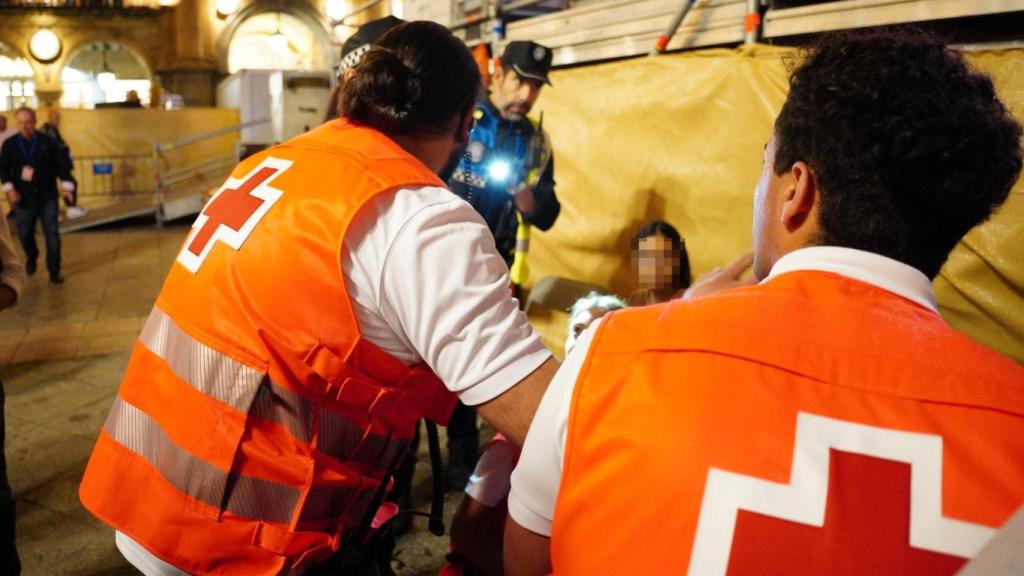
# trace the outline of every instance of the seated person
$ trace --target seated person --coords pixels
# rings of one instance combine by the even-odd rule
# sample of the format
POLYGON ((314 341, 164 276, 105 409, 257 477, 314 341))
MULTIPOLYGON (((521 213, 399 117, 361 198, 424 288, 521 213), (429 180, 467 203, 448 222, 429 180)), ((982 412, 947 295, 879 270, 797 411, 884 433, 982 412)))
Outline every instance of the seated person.
POLYGON ((568 324, 568 335, 564 350, 567 357, 572 350, 579 336, 595 321, 611 311, 626 307, 626 303, 620 298, 616 296, 602 294, 592 291, 586 296, 577 300, 570 309, 570 316, 568 324))
MULTIPOLYGON (((499 432, 489 443, 478 461, 465 489, 465 495, 453 518, 451 528, 451 553, 439 576, 498 576, 502 575, 503 536, 511 474, 518 461, 520 450, 499 432)), ((571 307, 566 346, 566 356, 571 351, 577 338, 595 321, 611 311, 625 307, 625 302, 616 296, 592 292, 579 300, 571 307)))
POLYGON ((627 302, 629 306, 642 306, 660 303, 681 297, 691 281, 690 265, 684 242, 676 229, 667 222, 655 220, 646 224, 639 230, 632 243, 632 258, 638 277, 640 288, 629 295, 627 302))

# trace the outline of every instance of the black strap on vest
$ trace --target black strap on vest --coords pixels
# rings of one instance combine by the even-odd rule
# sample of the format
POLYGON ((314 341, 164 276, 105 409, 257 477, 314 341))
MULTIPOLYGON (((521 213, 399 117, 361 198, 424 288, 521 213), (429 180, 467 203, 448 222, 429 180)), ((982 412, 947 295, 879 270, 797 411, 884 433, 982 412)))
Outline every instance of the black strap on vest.
POLYGON ((426 516, 429 520, 428 528, 435 536, 443 536, 446 530, 444 522, 445 479, 437 424, 429 420, 425 420, 433 479, 433 489, 431 511, 426 513, 415 510, 402 510, 371 533, 372 523, 378 509, 386 496, 388 484, 405 456, 405 450, 397 450, 392 456, 382 480, 357 528, 346 535, 340 548, 334 555, 305 573, 305 576, 385 576, 392 573, 390 569, 390 552, 393 547, 391 531, 391 525, 399 516, 410 515, 426 516))

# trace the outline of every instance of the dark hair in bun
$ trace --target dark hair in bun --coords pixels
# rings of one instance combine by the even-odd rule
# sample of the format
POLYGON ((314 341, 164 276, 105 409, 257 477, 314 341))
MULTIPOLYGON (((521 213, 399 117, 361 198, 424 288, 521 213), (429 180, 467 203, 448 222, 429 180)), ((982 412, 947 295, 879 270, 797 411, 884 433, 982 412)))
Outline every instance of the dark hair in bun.
POLYGON ((431 22, 419 21, 399 25, 380 38, 353 70, 353 75, 342 87, 340 109, 343 116, 391 135, 403 135, 425 132, 442 133, 451 128, 451 122, 473 106, 480 87, 480 75, 476 63, 466 46, 445 27, 431 22))

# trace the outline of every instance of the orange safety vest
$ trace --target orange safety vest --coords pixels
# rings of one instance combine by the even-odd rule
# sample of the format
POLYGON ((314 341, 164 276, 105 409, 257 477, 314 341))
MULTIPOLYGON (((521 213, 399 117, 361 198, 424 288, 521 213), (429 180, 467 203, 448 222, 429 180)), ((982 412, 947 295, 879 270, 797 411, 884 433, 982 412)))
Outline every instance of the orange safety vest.
POLYGON ((577 380, 571 408, 560 491, 555 510, 551 547, 555 575, 685 574, 874 574, 933 575, 954 573, 1024 501, 1024 368, 953 331, 937 314, 880 288, 826 272, 791 272, 758 286, 730 291, 709 298, 612 313, 599 328, 577 380))
POLYGON ((421 365, 411 369, 362 338, 347 294, 341 263, 345 233, 356 212, 379 193, 405 186, 443 185, 431 171, 379 132, 340 119, 244 161, 199 216, 173 267, 134 349, 123 383, 88 464, 79 494, 86 508, 160 558, 192 574, 267 575, 300 571, 336 551, 343 533, 359 524, 390 463, 404 450, 420 417, 446 422, 455 400, 433 373, 421 365))

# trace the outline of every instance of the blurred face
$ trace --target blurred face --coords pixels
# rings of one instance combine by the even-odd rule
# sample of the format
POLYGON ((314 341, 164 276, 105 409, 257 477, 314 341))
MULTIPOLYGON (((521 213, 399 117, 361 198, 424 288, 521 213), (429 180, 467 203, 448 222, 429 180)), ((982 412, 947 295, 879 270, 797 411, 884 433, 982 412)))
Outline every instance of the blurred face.
POLYGON ((61 119, 61 115, 59 111, 55 109, 51 109, 48 114, 48 121, 51 125, 55 126, 59 126, 61 119))
POLYGON ((17 113, 15 117, 19 131, 25 138, 29 139, 35 134, 36 119, 33 113, 25 111, 22 111, 17 113))
POLYGON ((539 95, 542 85, 541 81, 520 77, 513 69, 499 70, 495 73, 490 98, 492 103, 506 120, 518 121, 528 114, 539 95))
POLYGON ((673 287, 673 280, 679 272, 679 263, 680 257, 679 250, 674 248, 670 239, 659 234, 655 234, 641 239, 634 255, 640 287, 651 289, 667 289, 673 287))
POLYGON ((784 191, 785 181, 784 177, 775 174, 774 170, 776 139, 774 133, 764 149, 764 162, 761 174, 755 189, 753 210, 754 274, 760 280, 767 277, 775 263, 781 256, 779 247, 781 235, 784 230, 778 204, 784 191))

